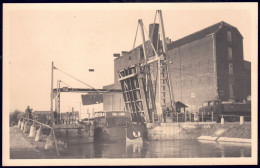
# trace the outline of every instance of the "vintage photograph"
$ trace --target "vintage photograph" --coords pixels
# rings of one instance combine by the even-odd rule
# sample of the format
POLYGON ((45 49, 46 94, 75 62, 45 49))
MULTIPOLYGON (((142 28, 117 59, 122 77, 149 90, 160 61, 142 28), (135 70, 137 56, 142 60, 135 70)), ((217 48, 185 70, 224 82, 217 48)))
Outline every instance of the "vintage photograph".
POLYGON ((173 3, 161 4, 157 3, 141 4, 51 4, 19 4, 5 3, 3 7, 3 154, 3 165, 79 165, 219 165, 248 165, 257 164, 257 84, 257 60, 258 12, 257 3, 173 3))

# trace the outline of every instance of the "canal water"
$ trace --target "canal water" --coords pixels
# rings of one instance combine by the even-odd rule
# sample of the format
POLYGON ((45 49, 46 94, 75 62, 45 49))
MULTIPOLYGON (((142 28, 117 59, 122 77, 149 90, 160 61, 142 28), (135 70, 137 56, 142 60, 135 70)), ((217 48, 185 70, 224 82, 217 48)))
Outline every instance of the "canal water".
POLYGON ((60 154, 62 154, 61 158, 117 158, 202 158, 235 157, 251 157, 251 144, 241 143, 219 143, 206 141, 190 140, 172 140, 166 141, 151 141, 148 143, 139 145, 137 144, 113 143, 95 143, 72 145, 68 145, 66 149, 60 154))

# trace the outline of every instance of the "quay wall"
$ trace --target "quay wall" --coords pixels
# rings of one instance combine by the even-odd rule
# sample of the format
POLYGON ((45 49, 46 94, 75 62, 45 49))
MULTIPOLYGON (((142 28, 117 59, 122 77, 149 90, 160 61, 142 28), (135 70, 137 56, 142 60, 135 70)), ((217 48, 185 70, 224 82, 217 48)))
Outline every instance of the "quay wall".
POLYGON ((148 131, 148 136, 149 140, 160 140, 181 139, 196 139, 201 136, 223 137, 232 138, 238 138, 251 139, 251 122, 247 122, 242 125, 236 122, 232 123, 225 123, 223 126, 219 123, 210 122, 198 123, 194 123, 190 122, 192 123, 162 123, 159 125, 147 125, 148 131))

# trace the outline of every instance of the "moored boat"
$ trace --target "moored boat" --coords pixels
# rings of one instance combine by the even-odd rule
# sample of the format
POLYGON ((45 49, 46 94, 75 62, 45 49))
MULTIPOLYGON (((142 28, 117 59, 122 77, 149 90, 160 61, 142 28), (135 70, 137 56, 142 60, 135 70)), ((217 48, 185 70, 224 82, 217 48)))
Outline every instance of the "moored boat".
POLYGON ((71 124, 65 125, 67 124, 53 125, 53 127, 55 132, 56 138, 60 141, 64 143, 71 144, 86 143, 93 142, 94 140, 94 130, 93 125, 90 124, 90 125, 79 123, 77 124, 71 124))
POLYGON ((133 122, 127 122, 126 125, 126 143, 136 143, 141 144, 145 141, 147 140, 147 135, 146 126, 144 124, 140 124, 133 122))
POLYGON ((126 133, 125 129, 126 123, 126 122, 130 122, 131 118, 130 112, 124 111, 101 111, 95 113, 94 124, 94 142, 121 142, 125 141, 126 133))

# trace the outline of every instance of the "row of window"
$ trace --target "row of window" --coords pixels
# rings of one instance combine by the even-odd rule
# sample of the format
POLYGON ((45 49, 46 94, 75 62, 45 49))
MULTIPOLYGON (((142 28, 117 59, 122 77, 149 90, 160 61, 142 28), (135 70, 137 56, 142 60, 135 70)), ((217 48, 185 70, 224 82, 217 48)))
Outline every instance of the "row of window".
MULTIPOLYGON (((229 64, 228 71, 230 75, 233 75, 233 62, 232 64, 233 58, 232 50, 231 46, 228 46, 228 60, 229 64)), ((232 36, 231 31, 227 31, 227 40, 230 44, 232 41, 232 36)))

